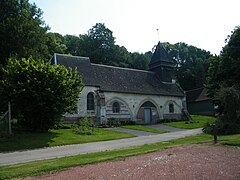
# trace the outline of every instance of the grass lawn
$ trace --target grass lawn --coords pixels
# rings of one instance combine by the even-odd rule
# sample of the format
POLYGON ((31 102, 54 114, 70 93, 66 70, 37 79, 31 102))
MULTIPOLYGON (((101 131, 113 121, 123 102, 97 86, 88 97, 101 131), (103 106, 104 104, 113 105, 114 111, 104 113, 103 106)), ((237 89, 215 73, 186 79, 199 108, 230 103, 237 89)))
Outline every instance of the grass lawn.
POLYGON ((211 123, 214 122, 216 118, 208 116, 192 115, 191 116, 193 120, 191 121, 187 121, 173 122, 163 123, 165 124, 173 127, 187 129, 201 128, 205 126, 207 122, 211 123))
POLYGON ((142 125, 123 125, 125 126, 121 126, 121 128, 131 129, 136 130, 150 132, 154 133, 158 133, 159 134, 169 132, 164 130, 159 130, 155 129, 142 125))
MULTIPOLYGON (((43 174, 47 172, 54 171, 59 171, 65 168, 84 165, 94 163, 111 160, 118 158, 125 157, 142 154, 156 151, 164 149, 181 145, 191 144, 210 143, 213 141, 213 136, 205 134, 199 134, 201 135, 191 136, 170 141, 166 142, 161 142, 149 145, 137 146, 124 149, 108 151, 100 152, 68 157, 52 159, 48 160, 37 161, 28 163, 13 165, 0 167, 0 179, 9 179, 19 177, 34 176, 43 174)), ((240 145, 239 140, 240 142, 240 134, 236 134, 238 135, 222 136, 219 137, 219 142, 225 144, 240 145)))
POLYGON ((134 135, 129 134, 125 133, 112 131, 99 128, 96 128, 94 134, 90 135, 83 135, 75 134, 72 129, 67 129, 49 130, 48 132, 44 133, 19 132, 17 132, 11 137, 4 139, 0 139, 0 152, 17 150, 30 149, 46 147, 57 146, 62 145, 75 144, 91 142, 102 141, 118 139, 134 137, 134 135))
POLYGON ((218 141, 220 143, 226 145, 236 146, 240 146, 240 134, 235 134, 237 135, 229 135, 219 136, 218 141))

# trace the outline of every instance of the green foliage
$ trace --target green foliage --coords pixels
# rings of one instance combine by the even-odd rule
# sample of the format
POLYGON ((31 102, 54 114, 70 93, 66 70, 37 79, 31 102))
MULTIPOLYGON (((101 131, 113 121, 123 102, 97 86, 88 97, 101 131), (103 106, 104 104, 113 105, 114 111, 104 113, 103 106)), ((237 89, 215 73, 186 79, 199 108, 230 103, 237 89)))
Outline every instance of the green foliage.
POLYGON ((83 56, 87 56, 90 57, 91 61, 95 63, 101 64, 101 63, 105 64, 109 64, 113 59, 114 52, 113 51, 114 46, 115 42, 115 37, 113 37, 112 31, 107 28, 104 24, 100 23, 95 23, 97 24, 90 29, 89 28, 88 34, 82 35, 80 35, 80 47, 83 56))
POLYGON ((208 89, 209 95, 215 102, 218 106, 218 110, 219 116, 216 125, 218 129, 218 134, 223 134, 238 133, 240 129, 240 119, 239 115, 240 97, 240 73, 239 69, 240 65, 240 28, 238 25, 231 33, 226 40, 227 44, 223 48, 219 57, 215 57, 211 59, 210 64, 209 72, 207 80, 207 85, 206 85, 208 89))
POLYGON ((145 70, 148 69, 148 65, 150 61, 152 53, 148 52, 144 54, 138 53, 137 52, 133 53, 128 52, 124 46, 120 46, 115 44, 115 38, 112 31, 105 26, 105 24, 100 23, 96 23, 88 32, 87 34, 79 35, 79 37, 71 35, 64 36, 65 44, 67 48, 65 52, 73 55, 84 56, 90 57, 91 62, 99 64, 103 64, 116 66, 128 68, 141 69, 145 70))
POLYGON ((74 132, 78 134, 85 135, 90 135, 94 133, 95 129, 94 122, 93 124, 93 119, 85 117, 85 118, 82 119, 78 122, 73 125, 74 132))
POLYGON ((49 54, 45 43, 47 39, 46 34, 48 28, 42 19, 42 11, 33 4, 33 5, 28 2, 28 0, 0 0, 0 15, 1 19, 0 24, 0 45, 1 49, 0 60, 0 64, 5 64, 9 57, 17 55, 19 57, 29 57, 31 54, 34 58, 45 57, 49 54))
POLYGON ((146 54, 142 54, 135 52, 133 53, 131 53, 130 66, 128 67, 132 68, 137 69, 147 70, 152 56, 152 53, 150 52, 144 53, 146 54))
POLYGON ((45 131, 54 126, 60 119, 61 115, 67 112, 70 112, 76 108, 76 103, 79 98, 79 94, 82 89, 81 77, 78 75, 76 70, 67 69, 63 66, 58 65, 54 66, 49 63, 45 63, 41 60, 36 61, 31 57, 27 59, 23 58, 19 60, 11 58, 3 69, 3 78, 0 82, 0 92, 1 102, 7 104, 8 101, 11 101, 14 114, 22 125, 28 129, 32 130, 45 131))
POLYGON ((107 119, 107 124, 106 122, 107 127, 117 127, 121 125, 121 121, 118 119, 114 118, 111 118, 107 119))
POLYGON ((240 131, 240 90, 233 87, 222 87, 215 96, 215 100, 218 104, 219 108, 218 107, 219 114, 218 121, 216 121, 216 125, 218 130, 218 134, 230 134, 239 133, 240 131))
POLYGON ((56 53, 64 54, 65 53, 67 48, 64 37, 61 34, 57 33, 53 33, 49 32, 48 34, 47 32, 47 39, 46 44, 48 48, 49 59, 54 53, 56 53))
POLYGON ((227 44, 223 47, 222 51, 219 57, 215 57, 211 59, 210 64, 209 72, 207 80, 207 86, 209 93, 210 97, 213 98, 215 94, 216 91, 222 86, 228 87, 235 86, 240 87, 240 73, 239 69, 240 65, 240 26, 238 26, 233 30, 231 35, 229 35, 227 41, 226 39, 227 44))
POLYGON ((82 55, 81 52, 80 47, 79 49, 80 45, 80 38, 76 36, 72 35, 65 35, 64 37, 64 41, 67 48, 66 51, 66 53, 70 54, 75 56, 82 55))
POLYGON ((208 69, 209 63, 208 59, 212 57, 212 56, 209 52, 190 45, 188 45, 185 43, 181 42, 181 43, 172 44, 168 43, 164 43, 164 45, 169 54, 172 58, 176 60, 177 64, 176 71, 176 77, 181 87, 185 90, 189 90, 197 88, 202 87, 206 81, 206 77, 208 69))

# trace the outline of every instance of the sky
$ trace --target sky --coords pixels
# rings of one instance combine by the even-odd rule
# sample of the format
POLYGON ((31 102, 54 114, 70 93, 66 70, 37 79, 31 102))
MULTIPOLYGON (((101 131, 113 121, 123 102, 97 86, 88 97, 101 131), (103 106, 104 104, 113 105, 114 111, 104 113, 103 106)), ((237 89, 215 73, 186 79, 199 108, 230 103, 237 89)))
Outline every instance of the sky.
POLYGON ((59 33, 63 35, 69 34, 74 35, 84 34, 97 23, 104 23, 106 27, 112 31, 118 45, 126 47, 128 51, 135 52, 144 53, 151 50, 159 41, 172 43, 183 42, 211 52, 218 55, 225 44, 225 40, 234 28, 240 25, 240 0, 29 0, 30 3, 35 3, 43 12, 43 18, 45 22, 52 29, 49 31, 59 33))

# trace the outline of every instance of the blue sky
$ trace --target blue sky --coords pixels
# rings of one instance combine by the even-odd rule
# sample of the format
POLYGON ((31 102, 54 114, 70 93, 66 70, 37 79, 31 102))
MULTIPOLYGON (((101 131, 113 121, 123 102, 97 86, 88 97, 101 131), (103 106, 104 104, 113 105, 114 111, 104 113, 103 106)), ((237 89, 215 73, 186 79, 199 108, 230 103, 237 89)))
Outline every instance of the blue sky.
POLYGON ((240 25, 240 0, 30 0, 29 3, 35 3, 44 13, 43 18, 50 27, 52 32, 57 32, 63 35, 68 34, 74 35, 85 34, 93 26, 97 23, 105 23, 106 27, 113 31, 113 36, 116 37, 116 44, 126 47, 130 52, 148 52, 158 41, 158 33, 161 42, 168 42, 172 43, 183 42, 209 51, 214 54, 218 54, 224 45, 224 41, 234 28, 236 26, 240 25), (160 31, 157 33, 157 28, 160 31))

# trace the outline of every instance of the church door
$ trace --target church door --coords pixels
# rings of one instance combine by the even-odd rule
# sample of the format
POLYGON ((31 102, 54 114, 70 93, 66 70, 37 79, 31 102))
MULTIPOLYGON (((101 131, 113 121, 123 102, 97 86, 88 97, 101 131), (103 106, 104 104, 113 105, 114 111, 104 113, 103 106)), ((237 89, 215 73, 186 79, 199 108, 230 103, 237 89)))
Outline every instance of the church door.
POLYGON ((144 120, 146 124, 150 124, 151 120, 151 108, 144 108, 144 120))

